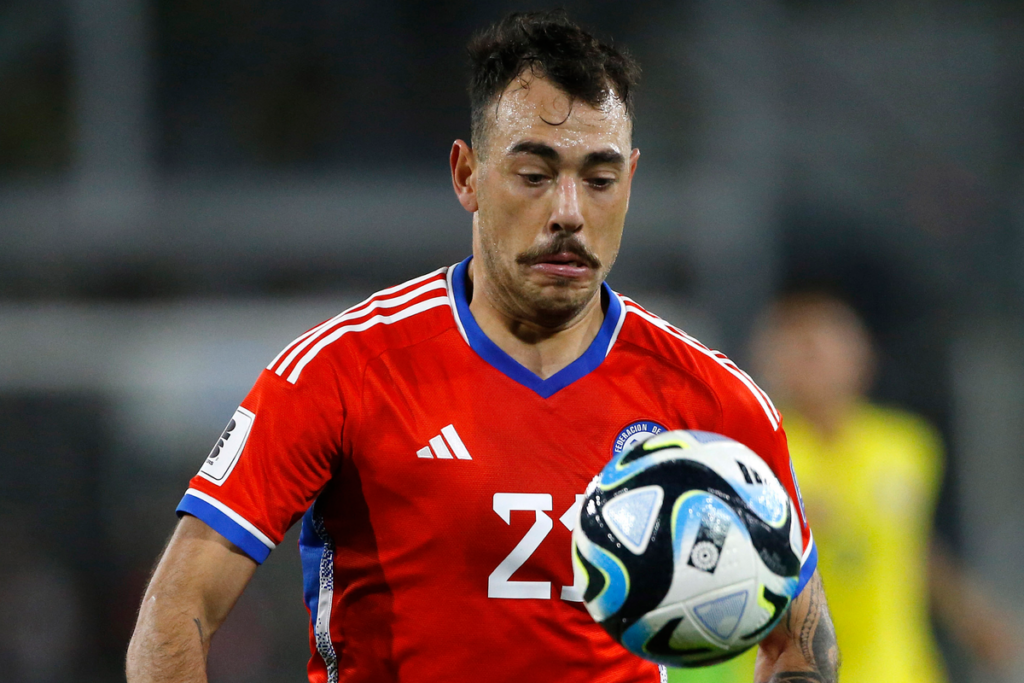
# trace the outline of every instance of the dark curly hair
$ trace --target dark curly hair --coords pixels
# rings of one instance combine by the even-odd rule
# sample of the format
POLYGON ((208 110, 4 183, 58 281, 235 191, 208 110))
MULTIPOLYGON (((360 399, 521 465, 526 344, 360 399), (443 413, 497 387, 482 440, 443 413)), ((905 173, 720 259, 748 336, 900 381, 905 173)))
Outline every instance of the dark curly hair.
POLYGON ((622 102, 629 116, 633 118, 632 90, 639 78, 640 67, 628 54, 598 40, 570 20, 564 10, 539 12, 513 13, 473 37, 468 45, 472 71, 469 89, 472 120, 472 143, 475 148, 482 143, 489 121, 486 109, 493 104, 512 80, 528 69, 550 80, 572 99, 595 107, 605 102, 610 93, 622 102))

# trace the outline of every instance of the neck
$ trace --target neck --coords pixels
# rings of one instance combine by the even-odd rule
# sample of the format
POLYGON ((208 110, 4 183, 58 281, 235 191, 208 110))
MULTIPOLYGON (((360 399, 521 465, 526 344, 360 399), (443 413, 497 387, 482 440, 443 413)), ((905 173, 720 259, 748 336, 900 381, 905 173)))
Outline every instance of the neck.
POLYGON ((486 284, 478 274, 474 273, 471 261, 470 274, 469 308, 481 330, 500 348, 519 363, 542 379, 547 379, 569 365, 584 354, 598 334, 604 321, 604 310, 600 288, 582 310, 572 317, 554 325, 524 318, 506 311, 488 296, 486 284))

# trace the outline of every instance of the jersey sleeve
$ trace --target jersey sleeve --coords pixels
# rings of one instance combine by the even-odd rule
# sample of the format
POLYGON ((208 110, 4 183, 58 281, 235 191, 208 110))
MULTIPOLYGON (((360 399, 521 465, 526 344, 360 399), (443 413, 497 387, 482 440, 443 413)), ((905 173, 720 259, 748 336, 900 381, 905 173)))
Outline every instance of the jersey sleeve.
POLYGON ((258 563, 262 563, 291 526, 309 507, 331 477, 343 450, 344 430, 356 389, 327 362, 294 383, 270 370, 264 370, 230 421, 196 476, 191 479, 189 487, 177 509, 178 515, 189 514, 201 519, 258 563))
POLYGON ((764 460, 783 486, 794 503, 803 544, 800 575, 796 594, 800 593, 815 571, 817 564, 817 554, 811 530, 806 519, 803 501, 790 455, 781 416, 765 393, 744 373, 733 366, 732 371, 735 386, 729 386, 733 391, 719 393, 723 422, 720 432, 744 444, 764 460))

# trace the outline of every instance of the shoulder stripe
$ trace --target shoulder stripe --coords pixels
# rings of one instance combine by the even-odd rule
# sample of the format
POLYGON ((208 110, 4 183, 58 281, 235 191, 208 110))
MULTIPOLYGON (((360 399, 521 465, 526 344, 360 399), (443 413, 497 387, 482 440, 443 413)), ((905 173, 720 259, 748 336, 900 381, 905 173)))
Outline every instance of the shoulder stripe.
POLYGON ((674 331, 682 335, 693 345, 701 348, 704 352, 712 354, 718 362, 728 367, 731 372, 740 374, 749 381, 749 385, 763 396, 774 415, 777 420, 781 420, 781 416, 771 401, 766 392, 760 388, 746 372, 741 369, 729 358, 724 354, 719 351, 713 350, 678 328, 670 325, 674 331))
POLYGON ((741 375, 748 387, 760 394, 764 399, 762 406, 766 403, 777 421, 781 421, 781 416, 768 396, 752 379, 752 378, 723 353, 711 349, 685 332, 651 313, 635 302, 627 298, 630 304, 635 308, 658 320, 670 329, 674 335, 680 335, 688 344, 697 348, 706 355, 712 355, 717 362, 726 366, 732 373, 741 375))
POLYGON ((446 283, 444 279, 436 279, 423 285, 392 298, 379 298, 380 294, 375 295, 355 307, 349 309, 304 334, 294 341, 274 359, 267 369, 272 371, 284 353, 289 353, 280 364, 275 371, 280 377, 300 353, 312 343, 332 328, 342 323, 360 318, 375 310, 383 308, 395 308, 428 292, 439 289, 445 289, 446 283))
POLYGON ((281 351, 265 369, 272 370, 279 360, 298 343, 334 324, 343 316, 358 311, 377 299, 439 276, 445 269, 441 268, 430 273, 413 279, 399 285, 393 286, 376 292, 360 303, 347 309, 338 315, 309 330, 294 340, 281 351))
POLYGON ((632 313, 713 360, 728 372, 742 382, 753 395, 764 411, 775 431, 779 428, 780 420, 779 414, 765 392, 761 390, 751 378, 723 354, 713 351, 685 333, 658 317, 648 312, 627 297, 623 297, 628 312, 632 313))
MULTIPOLYGON (((304 367, 315 358, 322 349, 334 342, 349 332, 360 332, 380 324, 390 324, 413 316, 430 309, 450 304, 448 295, 429 298, 407 307, 391 315, 376 315, 359 323, 340 327, 322 338, 307 351, 295 364, 287 379, 292 384, 296 383, 304 367)), ((284 372, 279 368, 278 374, 284 372)))

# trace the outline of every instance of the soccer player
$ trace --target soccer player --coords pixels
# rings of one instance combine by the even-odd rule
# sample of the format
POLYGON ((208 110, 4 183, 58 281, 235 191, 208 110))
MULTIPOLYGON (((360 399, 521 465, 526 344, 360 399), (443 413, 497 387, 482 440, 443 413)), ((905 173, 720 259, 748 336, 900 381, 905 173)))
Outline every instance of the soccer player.
POLYGON ((825 290, 803 289, 779 297, 767 311, 753 340, 754 361, 786 410, 791 457, 802 473, 804 500, 821 544, 820 567, 829 580, 832 611, 845 658, 844 682, 941 683, 948 680, 930 626, 933 613, 955 641, 995 670, 1010 671, 1022 649, 1018 627, 993 596, 963 569, 945 545, 932 539, 932 523, 944 463, 940 435, 921 418, 898 408, 872 403, 867 397, 875 364, 874 344, 865 323, 851 306, 825 290))
MULTIPOLYGON (((617 451, 665 429, 690 428, 722 432, 758 451, 796 499, 797 495, 779 415, 762 391, 735 365, 609 288, 604 282, 618 251, 639 152, 631 147, 633 87, 639 70, 629 58, 585 33, 561 14, 517 14, 509 17, 472 40, 472 145, 456 140, 449 158, 457 201, 472 214, 472 257, 384 291, 298 337, 263 371, 179 504, 180 520, 148 587, 128 654, 128 681, 203 681, 208 643, 259 564, 299 519, 306 603, 310 612, 310 682, 443 681, 658 682, 665 672, 619 647, 585 612, 582 577, 571 565, 570 534, 586 484, 617 451)), ((761 645, 757 681, 835 681, 837 653, 809 530, 802 518, 804 587, 787 615, 761 645)))

